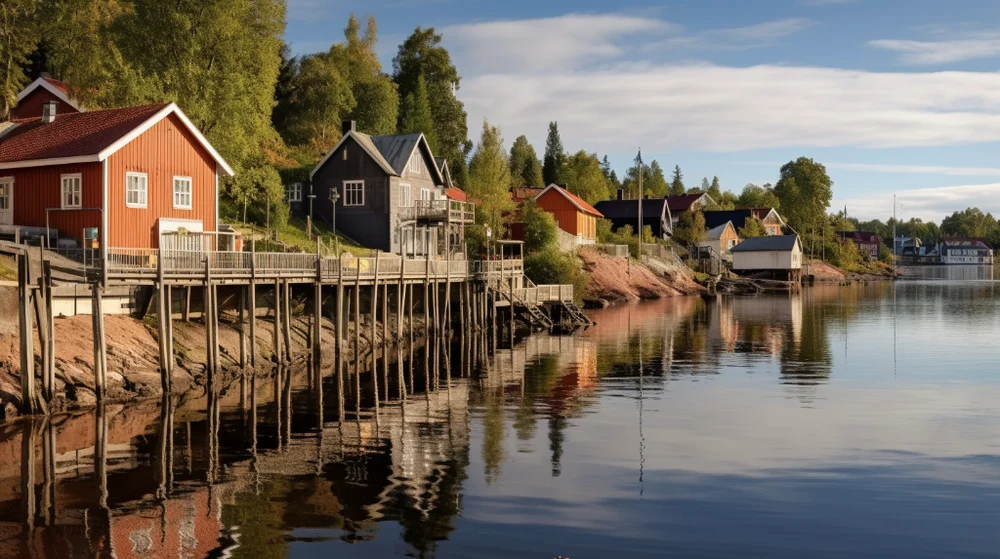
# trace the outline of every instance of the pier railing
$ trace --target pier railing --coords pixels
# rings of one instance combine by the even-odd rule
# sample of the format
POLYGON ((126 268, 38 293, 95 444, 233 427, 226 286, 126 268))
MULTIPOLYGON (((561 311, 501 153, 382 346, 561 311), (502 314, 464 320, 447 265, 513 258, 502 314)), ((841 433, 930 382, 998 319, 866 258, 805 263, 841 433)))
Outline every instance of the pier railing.
POLYGON ((452 200, 414 200, 411 206, 399 208, 400 218, 403 221, 427 220, 448 221, 458 224, 469 224, 474 223, 475 205, 471 203, 452 200))

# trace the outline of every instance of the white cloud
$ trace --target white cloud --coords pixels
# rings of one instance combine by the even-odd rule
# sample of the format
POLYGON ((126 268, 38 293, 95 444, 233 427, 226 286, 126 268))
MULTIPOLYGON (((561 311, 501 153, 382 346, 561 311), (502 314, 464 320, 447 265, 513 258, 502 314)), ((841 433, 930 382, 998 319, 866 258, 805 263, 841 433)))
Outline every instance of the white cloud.
POLYGON ((682 34, 662 41, 647 45, 646 50, 665 48, 701 49, 712 50, 738 50, 761 47, 772 44, 780 39, 800 31, 814 25, 813 21, 803 18, 789 18, 736 28, 714 29, 692 34, 682 34))
MULTIPOLYGON (((931 41, 885 39, 870 41, 869 46, 899 53, 902 62, 915 65, 926 65, 945 64, 976 59, 992 58, 1000 56, 1000 32, 992 31, 976 31, 973 32, 950 33, 951 39, 931 41)), ((933 35, 947 34, 947 30, 943 28, 929 29, 933 35)))
POLYGON ((890 173, 929 174, 956 176, 991 176, 1000 177, 1000 168, 990 167, 966 167, 944 166, 916 165, 876 164, 848 163, 827 163, 828 168, 836 169, 890 173))
MULTIPOLYGON (((985 212, 1000 216, 1000 182, 991 184, 967 185, 903 190, 895 193, 897 201, 897 216, 905 220, 915 216, 937 222, 956 211, 976 206, 985 212)), ((841 208, 846 204, 851 215, 863 220, 878 218, 883 220, 892 215, 892 192, 868 197, 859 197, 844 199, 836 199, 830 204, 834 208, 841 208)))
POLYGON ((453 57, 467 63, 458 67, 473 68, 476 73, 513 70, 530 71, 565 68, 582 61, 591 64, 621 57, 625 53, 624 39, 631 38, 633 45, 636 34, 657 38, 670 31, 678 28, 667 22, 654 18, 612 14, 596 15, 568 14, 558 17, 522 20, 510 20, 458 25, 446 28, 442 32, 448 41, 461 45, 460 49, 452 50, 453 57))

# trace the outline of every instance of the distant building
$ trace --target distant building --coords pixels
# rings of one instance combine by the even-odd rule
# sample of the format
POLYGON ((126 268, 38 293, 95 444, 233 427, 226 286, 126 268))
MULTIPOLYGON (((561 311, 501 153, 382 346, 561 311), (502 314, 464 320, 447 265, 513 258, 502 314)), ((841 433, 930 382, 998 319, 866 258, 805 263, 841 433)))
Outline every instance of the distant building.
POLYGON ((671 216, 672 223, 672 227, 676 227, 682 214, 688 211, 697 211, 706 209, 715 205, 715 201, 706 193, 695 193, 690 194, 666 197, 671 216))
POLYGON ((733 224, 730 220, 723 224, 706 231, 705 239, 696 243, 700 247, 709 247, 715 251, 721 256, 726 257, 730 254, 731 249, 739 243, 739 237, 733 224))
POLYGON ((577 237, 577 244, 592 244, 596 238, 596 219, 604 217, 602 213, 582 199, 557 185, 551 184, 534 197, 536 203, 538 207, 552 214, 561 230, 577 237))
MULTIPOLYGON (((621 229, 627 225, 632 227, 633 232, 637 230, 639 215, 639 201, 635 199, 623 199, 623 191, 619 189, 619 199, 600 201, 593 207, 611 221, 613 230, 621 229)), ((649 198, 642 200, 642 219, 644 227, 650 227, 653 237, 660 239, 668 239, 672 234, 672 226, 670 210, 665 198, 649 198)))
POLYGON ((872 232, 854 231, 849 232, 838 232, 838 236, 842 239, 853 241, 857 246, 860 252, 867 255, 874 260, 878 259, 882 243, 881 238, 878 234, 872 232))
POLYGON ((901 256, 906 255, 921 255, 926 252, 922 249, 923 244, 921 240, 922 239, 900 236, 895 238, 895 249, 894 253, 901 256))
POLYGON ((768 272, 786 277, 790 280, 797 280, 800 276, 803 259, 803 253, 800 238, 796 235, 751 237, 731 249, 733 260, 733 271, 745 274, 763 272, 768 272))
POLYGON ((993 265, 994 251, 992 246, 987 240, 980 238, 954 237, 943 237, 939 244, 941 263, 948 265, 993 265))
POLYGON ((43 75, 23 89, 17 96, 17 104, 10 112, 10 119, 24 119, 36 117, 42 113, 42 108, 45 103, 56 102, 55 114, 70 114, 83 112, 82 106, 75 100, 69 97, 67 84, 43 75))
POLYGON ((753 218, 760 220, 765 230, 766 234, 772 236, 781 235, 785 223, 776 210, 772 208, 749 208, 751 209, 708 211, 703 211, 707 229, 713 229, 731 221, 736 231, 746 226, 746 222, 753 218))

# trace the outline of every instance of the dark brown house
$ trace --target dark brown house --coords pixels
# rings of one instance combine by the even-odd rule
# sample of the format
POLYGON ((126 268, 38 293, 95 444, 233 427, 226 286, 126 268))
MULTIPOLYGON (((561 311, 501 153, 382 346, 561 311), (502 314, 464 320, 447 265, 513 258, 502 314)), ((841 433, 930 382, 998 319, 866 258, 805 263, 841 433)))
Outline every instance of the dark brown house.
POLYGON ((384 136, 371 136, 357 131, 353 121, 344 122, 343 138, 319 163, 310 174, 313 203, 313 218, 333 224, 336 211, 336 229, 364 246, 394 253, 425 254, 429 247, 432 255, 440 254, 439 244, 443 237, 443 226, 447 218, 446 179, 441 172, 423 134, 384 136), (331 202, 331 192, 338 192, 336 203, 331 202))

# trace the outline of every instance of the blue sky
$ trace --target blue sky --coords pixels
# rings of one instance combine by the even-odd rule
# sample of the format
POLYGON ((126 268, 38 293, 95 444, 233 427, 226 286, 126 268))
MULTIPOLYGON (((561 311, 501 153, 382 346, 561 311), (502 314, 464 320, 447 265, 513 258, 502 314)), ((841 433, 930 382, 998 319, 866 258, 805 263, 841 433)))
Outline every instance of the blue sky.
POLYGON ((723 187, 738 192, 747 183, 775 182, 781 163, 806 155, 826 164, 835 183, 833 205, 861 218, 886 217, 892 213, 892 194, 898 194, 900 216, 934 219, 971 205, 1000 214, 1000 3, 994 0, 784 0, 565 1, 395 0, 352 2, 344 0, 290 0, 286 38, 298 55, 324 50, 341 39, 348 14, 375 16, 380 28, 379 51, 387 72, 399 43, 418 25, 440 30, 463 79, 458 93, 469 113, 470 135, 477 140, 483 118, 501 127, 508 143, 525 133, 541 154, 549 120, 558 120, 566 149, 606 153, 621 174, 641 146, 646 162, 656 158, 665 169, 680 165, 689 186, 699 184, 703 176, 719 175, 723 187))

